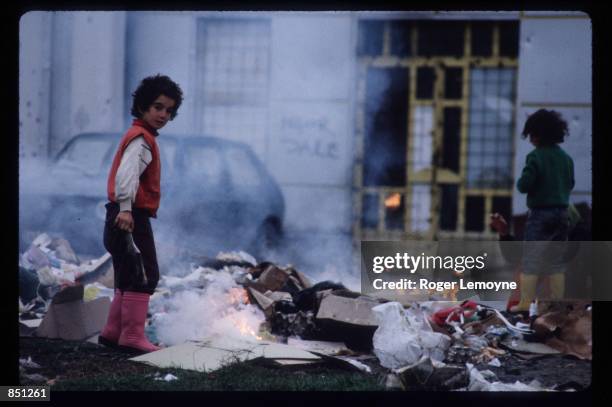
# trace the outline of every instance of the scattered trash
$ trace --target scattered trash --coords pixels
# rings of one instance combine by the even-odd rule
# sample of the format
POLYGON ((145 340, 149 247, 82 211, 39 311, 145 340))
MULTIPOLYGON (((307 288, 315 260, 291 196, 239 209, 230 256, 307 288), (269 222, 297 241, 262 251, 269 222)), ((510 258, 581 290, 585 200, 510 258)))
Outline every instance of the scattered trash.
POLYGON ((548 312, 540 316, 534 321, 533 326, 536 338, 551 347, 564 354, 569 354, 579 358, 591 360, 592 356, 592 313, 589 305, 575 304, 568 304, 568 307, 572 307, 572 311, 560 311, 548 312))
POLYGON ((22 374, 23 377, 31 382, 42 383, 46 383, 49 379, 46 377, 42 375, 37 373, 31 374, 23 373, 25 374, 22 374))
POLYGON ((385 381, 385 385, 386 389, 391 390, 403 390, 404 388, 400 379, 398 375, 393 373, 390 373, 386 375, 385 381))
POLYGON ((471 349, 477 352, 481 351, 488 346, 489 343, 487 339, 479 336, 473 335, 467 335, 462 338, 462 340, 465 344, 467 346, 471 349))
POLYGON ((246 262, 252 266, 256 266, 257 262, 255 258, 249 254, 243 251, 239 251, 237 252, 221 252, 217 254, 216 259, 222 261, 229 261, 246 262))
POLYGON ((528 385, 517 380, 515 383, 502 383, 498 381, 492 382, 487 381, 483 376, 483 374, 476 369, 472 364, 467 363, 466 366, 469 373, 469 384, 466 390, 473 391, 550 391, 550 389, 543 388, 537 380, 533 380, 528 385))
POLYGON ((179 378, 169 373, 162 378, 160 377, 156 377, 155 380, 162 381, 162 380, 168 382, 176 380, 179 378))
POLYGON ((23 368, 39 369, 42 367, 36 363, 32 361, 31 357, 28 356, 28 359, 24 359, 20 358, 19 361, 20 366, 25 367, 23 368))
POLYGON ((488 366, 489 365, 496 367, 501 367, 501 363, 498 358, 494 358, 488 362, 488 366))
POLYGON ((389 302, 373 308, 379 324, 373 338, 374 352, 384 367, 395 369, 416 363, 423 356, 430 356, 436 360, 443 360, 445 352, 450 344, 450 338, 442 334, 423 330, 416 327, 414 321, 411 323, 406 316, 403 306, 397 302, 389 302))
MULTIPOLYGON (((59 338, 69 340, 84 340, 92 335, 101 331, 106 321, 111 300, 107 297, 102 297, 85 303, 82 298, 82 286, 75 286, 80 288, 81 298, 71 298, 68 301, 68 295, 62 296, 58 303, 53 301, 39 326, 36 331, 36 336, 51 338, 59 338)), ((78 288, 74 289, 71 287, 69 290, 71 296, 79 292, 78 288)))
MULTIPOLYGON (((147 336, 169 345, 161 350, 131 359, 158 366, 211 371, 230 363, 255 359, 279 367, 297 367, 320 363, 370 374, 386 368, 380 376, 387 389, 423 390, 516 391, 579 390, 585 387, 571 381, 546 388, 536 381, 502 383, 491 369, 479 371, 473 366, 492 366, 503 380, 509 371, 522 373, 521 363, 532 363, 531 359, 561 353, 591 360, 591 304, 572 304, 560 309, 547 309, 540 301, 536 318, 530 321, 478 303, 478 296, 465 301, 423 301, 403 296, 401 301, 390 301, 388 296, 372 296, 349 290, 340 281, 321 281, 314 284, 303 274, 290 265, 281 266, 270 262, 257 263, 255 257, 242 252, 220 252, 215 259, 200 258, 180 273, 162 275, 158 287, 150 300, 147 336), (171 329, 177 321, 193 325, 184 333, 171 329), (173 334, 163 336, 162 327, 173 334), (181 301, 190 306, 181 310, 181 301)), ((41 233, 19 258, 19 323, 20 335, 96 342, 97 335, 104 325, 114 291, 112 261, 109 253, 88 261, 81 261, 66 240, 41 233)), ((41 368, 29 358, 20 359, 20 369, 30 382, 44 383, 49 381, 24 370, 41 368)), ((178 377, 168 374, 155 380, 174 381, 178 377)))
POLYGON ((510 338, 512 339, 507 339, 501 342, 500 345, 512 351, 524 353, 543 354, 559 354, 559 351, 543 343, 533 342, 528 342, 522 339, 514 338, 510 338))
POLYGON ((432 315, 431 320, 439 326, 443 326, 451 322, 459 322, 462 324, 474 320, 476 316, 477 306, 477 302, 467 300, 462 302, 459 306, 453 306, 442 309, 436 312, 432 315))
POLYGON ((451 390, 466 386, 467 382, 467 376, 464 366, 452 366, 433 360, 428 356, 424 356, 414 364, 402 368, 394 370, 398 375, 402 384, 405 389, 418 390, 451 390))

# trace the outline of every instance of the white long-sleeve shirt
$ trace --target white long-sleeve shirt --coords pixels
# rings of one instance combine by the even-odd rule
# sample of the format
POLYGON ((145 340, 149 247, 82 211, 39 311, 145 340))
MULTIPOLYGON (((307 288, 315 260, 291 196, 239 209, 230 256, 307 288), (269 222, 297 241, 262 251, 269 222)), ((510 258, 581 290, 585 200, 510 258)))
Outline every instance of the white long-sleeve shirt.
POLYGON ((143 136, 138 136, 129 143, 124 152, 115 178, 115 196, 120 207, 120 211, 131 211, 132 205, 135 200, 139 184, 139 178, 152 160, 152 156, 151 149, 145 141, 143 136))

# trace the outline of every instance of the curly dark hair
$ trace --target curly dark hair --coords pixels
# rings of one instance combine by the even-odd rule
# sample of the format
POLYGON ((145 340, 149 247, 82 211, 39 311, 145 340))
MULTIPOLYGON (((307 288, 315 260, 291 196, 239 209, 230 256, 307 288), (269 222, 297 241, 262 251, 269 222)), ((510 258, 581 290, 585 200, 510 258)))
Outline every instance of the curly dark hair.
POLYGON ((540 109, 529 116, 524 126, 522 133, 522 137, 533 136, 539 139, 540 144, 545 145, 550 145, 563 142, 565 137, 568 136, 568 124, 562 117, 560 113, 553 110, 540 109))
POLYGON ((177 116, 179 108, 183 99, 183 94, 181 88, 167 76, 159 74, 147 77, 143 79, 138 87, 132 95, 133 101, 131 111, 131 115, 139 119, 145 111, 148 110, 155 100, 161 95, 163 95, 175 101, 175 106, 171 114, 170 120, 172 120, 177 116))

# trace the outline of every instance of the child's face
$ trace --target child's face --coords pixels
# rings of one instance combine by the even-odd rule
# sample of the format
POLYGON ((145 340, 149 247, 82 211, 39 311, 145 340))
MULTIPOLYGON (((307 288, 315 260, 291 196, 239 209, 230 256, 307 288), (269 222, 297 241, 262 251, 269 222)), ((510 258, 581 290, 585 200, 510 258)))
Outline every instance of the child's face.
POLYGON ((142 115, 141 119, 154 129, 158 130, 165 126, 169 120, 174 110, 175 102, 174 100, 164 95, 160 95, 142 115))

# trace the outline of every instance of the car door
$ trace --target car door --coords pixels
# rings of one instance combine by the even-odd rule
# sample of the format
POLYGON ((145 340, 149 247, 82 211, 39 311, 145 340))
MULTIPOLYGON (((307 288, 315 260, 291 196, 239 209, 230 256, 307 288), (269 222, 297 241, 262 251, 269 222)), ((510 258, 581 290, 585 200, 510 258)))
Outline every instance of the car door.
POLYGON ((180 178, 176 183, 176 193, 172 198, 177 200, 171 204, 175 207, 176 219, 182 230, 201 239, 228 240, 235 225, 235 218, 232 209, 228 206, 229 194, 227 167, 223 153, 217 143, 194 139, 185 141, 183 147, 180 159, 180 178))

